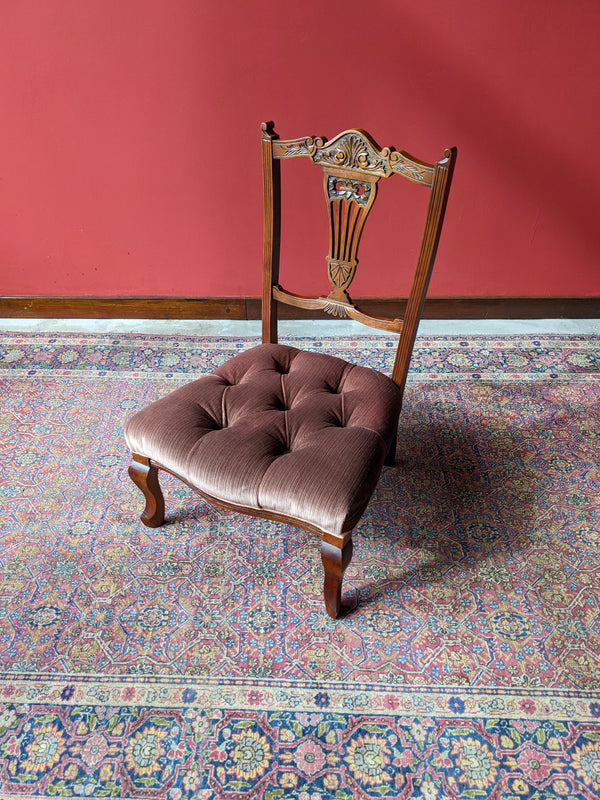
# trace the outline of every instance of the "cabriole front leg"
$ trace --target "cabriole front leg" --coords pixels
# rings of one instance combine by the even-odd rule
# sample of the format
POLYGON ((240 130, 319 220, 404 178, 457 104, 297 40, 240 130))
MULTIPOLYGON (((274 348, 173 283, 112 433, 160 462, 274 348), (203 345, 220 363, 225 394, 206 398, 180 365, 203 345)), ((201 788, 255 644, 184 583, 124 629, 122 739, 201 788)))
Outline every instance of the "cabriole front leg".
POLYGON ((321 545, 321 556, 324 569, 324 597, 326 609, 330 617, 337 618, 340 612, 343 575, 352 557, 353 543, 351 538, 342 549, 323 541, 321 545))
POLYGON ((146 504, 140 518, 143 524, 151 528, 160 527, 165 521, 165 504, 158 477, 158 469, 152 465, 150 459, 133 453, 132 456, 133 460, 128 470, 129 477, 143 493, 146 504))

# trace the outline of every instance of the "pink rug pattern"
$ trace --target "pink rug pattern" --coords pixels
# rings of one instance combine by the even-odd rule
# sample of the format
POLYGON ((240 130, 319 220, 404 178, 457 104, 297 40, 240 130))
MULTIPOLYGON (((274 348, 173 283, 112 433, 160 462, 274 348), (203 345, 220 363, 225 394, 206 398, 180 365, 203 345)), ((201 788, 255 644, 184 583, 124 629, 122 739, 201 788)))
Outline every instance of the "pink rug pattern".
MULTIPOLYGON (((209 797, 299 798, 414 797, 590 797, 600 796, 600 700, 599 343, 596 337, 443 337, 418 340, 401 423, 396 467, 384 469, 377 491, 355 534, 355 555, 345 577, 345 596, 353 609, 336 623, 323 614, 318 540, 303 531, 214 510, 173 479, 164 480, 168 521, 152 532, 138 522, 142 498, 126 476, 128 456, 122 437, 122 422, 139 407, 218 364, 255 341, 128 335, 6 334, 0 337, 1 443, 5 468, 0 476, 0 796, 209 797)), ((384 337, 299 341, 380 369, 388 369, 394 352, 384 337)))

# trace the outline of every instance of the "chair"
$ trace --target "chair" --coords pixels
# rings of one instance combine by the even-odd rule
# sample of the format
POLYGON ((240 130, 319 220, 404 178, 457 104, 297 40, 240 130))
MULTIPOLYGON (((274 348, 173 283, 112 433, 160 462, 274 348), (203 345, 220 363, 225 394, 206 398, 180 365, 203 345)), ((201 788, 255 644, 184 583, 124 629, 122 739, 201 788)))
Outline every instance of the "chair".
POLYGON ((140 520, 149 528, 164 523, 164 501, 158 478, 159 470, 170 472, 215 506, 295 525, 320 537, 326 612, 335 619, 340 613, 343 574, 352 557, 352 533, 375 489, 383 464, 394 464, 398 420, 410 358, 438 244, 457 151, 452 147, 435 165, 422 162, 403 152, 387 147, 382 149, 362 130, 348 130, 329 140, 314 137, 280 140, 271 122, 261 124, 264 201, 264 225, 262 319, 262 344, 241 353, 211 373, 176 390, 137 413, 126 423, 125 434, 133 459, 128 473, 147 501, 140 520), (430 191, 422 243, 403 320, 374 317, 353 304, 348 291, 357 267, 357 251, 363 228, 375 199, 379 180, 397 174, 430 191), (280 162, 294 158, 308 158, 322 169, 330 230, 330 242, 327 263, 330 293, 311 298, 289 293, 279 283, 280 215, 280 162), (312 311, 318 309, 400 335, 391 377, 323 353, 307 352, 277 343, 277 305, 281 302, 312 311))

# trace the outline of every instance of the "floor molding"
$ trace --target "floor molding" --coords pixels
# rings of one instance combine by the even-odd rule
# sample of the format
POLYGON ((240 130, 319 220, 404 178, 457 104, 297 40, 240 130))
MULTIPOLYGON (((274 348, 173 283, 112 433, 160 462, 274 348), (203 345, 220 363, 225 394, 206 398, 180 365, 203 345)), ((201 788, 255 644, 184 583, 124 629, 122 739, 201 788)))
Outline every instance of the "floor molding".
MULTIPOLYGON (((256 297, 220 297, 198 298, 166 297, 110 297, 0 296, 0 318, 103 319, 260 319, 260 299, 256 297)), ((600 319, 600 297, 473 297, 439 298, 434 297, 426 299, 423 317, 429 319, 600 319)), ((407 299, 363 298, 355 301, 367 312, 384 317, 402 316, 407 299)), ((280 319, 332 318, 321 312, 307 311, 280 304, 280 319)))

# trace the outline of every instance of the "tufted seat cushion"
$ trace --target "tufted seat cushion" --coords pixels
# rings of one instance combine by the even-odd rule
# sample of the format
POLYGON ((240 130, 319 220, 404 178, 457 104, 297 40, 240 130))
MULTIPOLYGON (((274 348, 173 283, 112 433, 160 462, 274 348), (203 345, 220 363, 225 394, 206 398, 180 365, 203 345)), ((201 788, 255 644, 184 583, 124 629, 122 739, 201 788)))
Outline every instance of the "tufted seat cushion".
POLYGON ((284 518, 295 518, 322 533, 338 536, 354 527, 369 501, 396 430, 402 395, 396 385, 385 375, 325 354, 308 352, 277 344, 262 344, 235 357, 213 372, 173 392, 137 413, 127 424, 125 434, 130 449, 179 476, 194 489, 225 505, 284 518))

